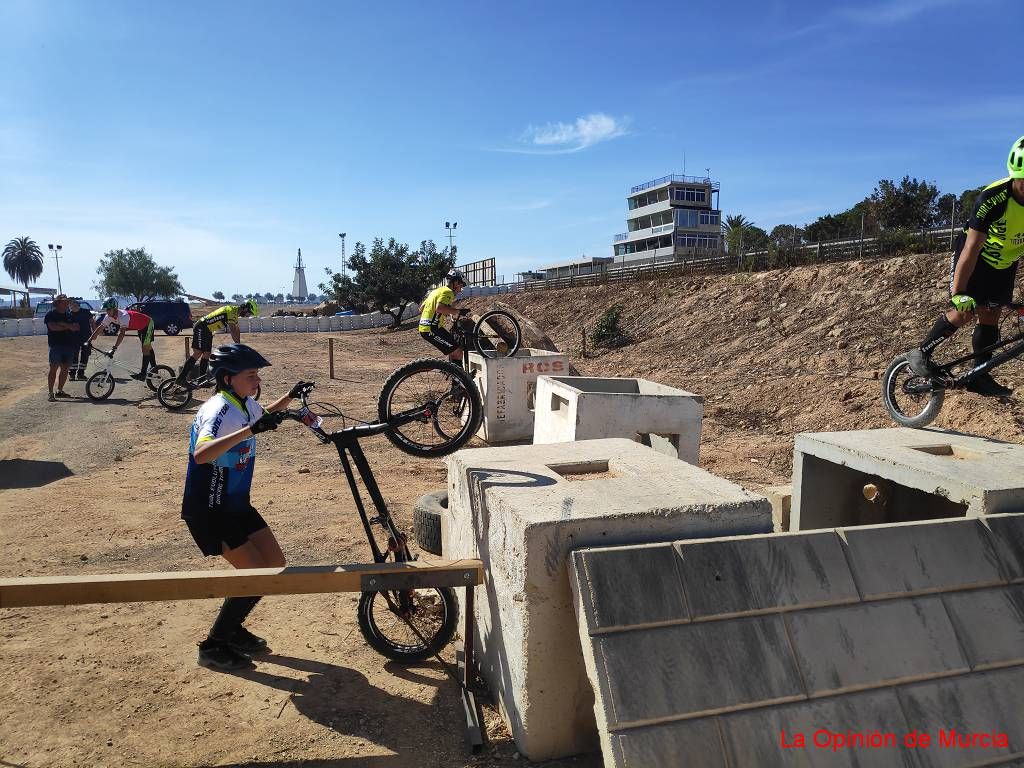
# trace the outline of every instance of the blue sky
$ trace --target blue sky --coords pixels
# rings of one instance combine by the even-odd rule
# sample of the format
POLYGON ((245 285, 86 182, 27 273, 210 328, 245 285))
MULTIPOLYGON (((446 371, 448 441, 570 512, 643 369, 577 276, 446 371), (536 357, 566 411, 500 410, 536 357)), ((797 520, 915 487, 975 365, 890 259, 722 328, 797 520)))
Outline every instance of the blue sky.
MULTIPOLYGON (((97 260, 108 249, 144 245, 161 264, 173 264, 188 292, 289 291, 297 247, 302 249, 310 290, 340 261, 339 232, 347 232, 346 247, 380 236, 447 243, 444 221, 456 221, 460 262, 494 256, 502 276, 583 255, 610 255, 613 234, 625 231, 625 197, 631 185, 672 173, 712 174, 720 183, 723 214, 741 213, 766 229, 844 210, 870 192, 879 179, 915 175, 953 193, 1002 177, 1011 140, 1024 133, 1024 99, 1014 74, 1010 31, 1020 25, 1020 0, 883 0, 853 3, 740 1, 730 3, 480 2, 160 2, 0 0, 0 242, 21 235, 64 245, 61 275, 65 291, 91 295, 97 260)), ((54 262, 49 259, 40 286, 56 286, 54 262)))

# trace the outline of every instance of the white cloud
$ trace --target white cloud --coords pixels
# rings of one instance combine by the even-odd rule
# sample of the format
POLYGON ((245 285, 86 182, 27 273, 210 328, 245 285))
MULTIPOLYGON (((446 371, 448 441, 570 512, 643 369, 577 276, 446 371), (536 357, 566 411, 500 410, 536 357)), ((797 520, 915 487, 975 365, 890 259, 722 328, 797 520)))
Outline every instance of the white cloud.
POLYGON ((601 113, 592 113, 578 118, 572 123, 551 123, 541 126, 530 126, 525 132, 521 140, 527 145, 520 148, 500 150, 533 154, 562 154, 578 152, 600 143, 625 135, 627 131, 628 119, 620 119, 601 113))

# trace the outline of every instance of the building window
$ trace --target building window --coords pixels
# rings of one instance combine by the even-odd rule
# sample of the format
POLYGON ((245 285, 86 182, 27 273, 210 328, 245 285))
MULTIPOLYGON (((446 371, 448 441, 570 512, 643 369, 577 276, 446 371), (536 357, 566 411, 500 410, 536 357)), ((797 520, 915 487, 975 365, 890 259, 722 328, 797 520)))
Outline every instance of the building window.
POLYGON ((704 212, 699 212, 699 224, 703 226, 706 225, 713 225, 718 226, 720 223, 720 217, 718 213, 704 212))
POLYGON ((719 249, 719 236, 705 233, 685 233, 676 235, 676 245, 680 247, 713 250, 719 249))
POLYGON ((673 188, 672 193, 672 199, 677 202, 700 202, 702 203, 706 201, 706 192, 704 189, 684 188, 673 188))
POLYGON ((676 225, 679 227, 694 229, 698 226, 698 211, 691 209, 680 209, 676 211, 676 225))

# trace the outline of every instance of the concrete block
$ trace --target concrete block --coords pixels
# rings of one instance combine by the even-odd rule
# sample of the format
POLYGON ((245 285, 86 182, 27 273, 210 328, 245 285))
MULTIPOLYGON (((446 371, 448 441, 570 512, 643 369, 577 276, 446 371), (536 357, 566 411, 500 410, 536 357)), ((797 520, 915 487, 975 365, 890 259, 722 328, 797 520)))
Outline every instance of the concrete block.
POLYGON ((799 434, 795 438, 791 530, 801 530, 1024 511, 1024 446, 949 431, 894 428, 841 432, 799 434))
POLYGON ((762 488, 761 492, 770 502, 772 509, 774 528, 775 532, 785 532, 790 530, 790 521, 792 501, 792 485, 780 485, 762 488))
POLYGON ((709 714, 746 704, 789 701, 805 698, 804 687, 787 638, 782 616, 774 615, 695 623, 597 635, 591 639, 596 668, 601 671, 597 710, 608 731, 661 719, 709 714), (744 663, 724 665, 719 660, 740 658, 744 663))
POLYGON ((572 553, 573 566, 580 575, 578 579, 581 607, 591 619, 588 624, 591 634, 614 628, 656 623, 688 621, 689 617, 679 572, 679 557, 671 543, 623 548, 614 547, 583 550, 572 553))
POLYGON ((576 549, 768 532, 772 529, 768 501, 709 473, 622 438, 547 445, 498 447, 459 451, 448 458, 449 510, 441 529, 447 558, 477 557, 483 560, 487 577, 486 588, 477 590, 476 630, 477 661, 521 752, 531 759, 540 760, 590 751, 598 746, 592 692, 582 654, 567 566, 569 552, 576 549))
POLYGON ((1004 574, 1009 581, 1017 582, 1024 581, 1024 515, 997 515, 984 517, 984 522, 993 536, 1004 574))
MULTIPOLYGON (((822 768, 904 767, 918 765, 910 751, 902 749, 902 736, 912 728, 905 721, 895 691, 891 689, 853 694, 847 696, 768 707, 720 716, 718 720, 728 765, 761 768, 788 768, 795 766, 822 768), (838 734, 859 733, 894 733, 899 747, 852 748, 837 751, 813 745, 813 735, 825 730, 838 734), (795 747, 796 734, 801 734, 807 743, 804 748, 795 747), (783 749, 783 733, 789 746, 783 749)), ((663 760, 648 765, 671 765, 663 760)))
POLYGON ((748 537, 677 543, 687 600, 693 619, 859 601, 859 595, 838 535, 832 531, 806 534, 752 538, 748 537))
POLYGON ((698 464, 704 400, 701 396, 643 379, 558 376, 542 376, 537 385, 537 411, 532 435, 535 444, 542 444, 615 437, 634 439, 661 452, 694 464, 698 464))
POLYGON ((972 669, 1015 663, 1024 665, 1024 584, 1018 586, 949 593, 942 597, 972 669))
POLYGON ((604 765, 610 768, 642 768, 650 766, 700 766, 704 768, 726 768, 718 726, 714 718, 703 718, 698 720, 680 721, 626 730, 610 734, 608 741, 610 746, 604 753, 604 765))
POLYGON ((1013 667, 900 687, 897 693, 910 726, 931 734, 933 745, 938 745, 943 730, 948 738, 953 730, 959 735, 1004 733, 1010 745, 1006 748, 978 746, 971 748, 934 748, 918 751, 923 765, 943 768, 957 766, 995 765, 1000 758, 1024 753, 1024 671, 1023 667, 1013 667))
POLYGON ((476 352, 469 352, 469 367, 481 392, 484 404, 484 417, 478 436, 491 443, 506 442, 531 438, 534 433, 534 419, 537 379, 544 374, 569 372, 569 357, 562 353, 538 349, 525 348, 519 350, 514 357, 488 359, 476 352))
POLYGON ((941 599, 937 596, 914 598, 797 612, 785 616, 795 652, 810 696, 821 695, 958 672, 966 672, 969 668, 941 599))
POLYGON ((870 526, 843 529, 842 534, 848 545, 849 561, 862 596, 867 599, 961 588, 991 586, 1004 582, 993 540, 983 522, 972 518, 892 525, 870 526))

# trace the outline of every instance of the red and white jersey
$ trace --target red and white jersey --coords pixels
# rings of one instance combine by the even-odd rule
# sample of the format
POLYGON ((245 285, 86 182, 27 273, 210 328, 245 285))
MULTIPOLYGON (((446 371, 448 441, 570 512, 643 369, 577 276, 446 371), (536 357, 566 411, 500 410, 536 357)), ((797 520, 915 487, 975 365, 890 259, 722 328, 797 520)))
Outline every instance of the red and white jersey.
POLYGON ((126 330, 133 331, 137 331, 146 329, 151 321, 151 317, 143 313, 131 310, 118 310, 118 318, 113 318, 106 312, 98 325, 102 328, 106 328, 112 323, 116 322, 126 330))

